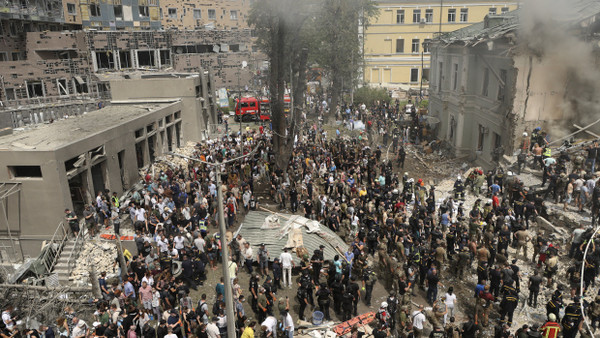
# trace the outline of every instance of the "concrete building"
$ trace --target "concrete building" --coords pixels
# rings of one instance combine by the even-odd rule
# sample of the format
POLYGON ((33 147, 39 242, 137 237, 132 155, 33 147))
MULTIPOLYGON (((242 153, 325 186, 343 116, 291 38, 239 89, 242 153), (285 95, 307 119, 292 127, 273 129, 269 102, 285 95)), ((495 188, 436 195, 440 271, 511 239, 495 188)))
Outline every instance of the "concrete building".
POLYGON ((100 30, 140 30, 161 29, 159 0, 110 0, 106 1, 92 0, 78 0, 80 3, 80 9, 82 20, 83 28, 94 28, 100 30))
POLYGON ((424 1, 408 0, 381 0, 376 3, 380 13, 364 31, 364 58, 363 81, 370 85, 404 89, 419 87, 422 79, 424 88, 428 86, 430 79, 430 64, 431 52, 427 43, 436 37, 439 33, 454 31, 481 21, 487 15, 491 16, 508 12, 518 7, 518 1, 495 2, 488 0, 450 0, 438 1, 428 0, 424 1))
MULTIPOLYGON (((256 84, 257 71, 264 67, 265 57, 262 53, 252 52, 250 30, 231 30, 227 31, 211 30, 197 31, 117 31, 33 32, 27 33, 26 48, 27 60, 0 62, 0 110, 35 104, 41 106, 69 100, 97 102, 109 98, 109 87, 97 80, 97 75, 114 72, 145 70, 151 72, 169 70, 190 73, 199 73, 211 68, 214 81, 214 88, 226 87, 230 89, 256 84), (242 61, 247 61, 248 66, 242 69, 242 61)), ((13 120, 21 118, 17 116, 13 120)))
POLYGON ((209 0, 199 0, 192 2, 182 2, 174 0, 160 0, 161 20, 163 29, 170 29, 189 30, 206 28, 222 30, 248 29, 247 20, 250 8, 251 0, 223 0, 219 1, 209 0))
POLYGON ((77 29, 81 29, 81 18, 77 0, 32 0, 24 1, 9 0, 0 2, 0 37, 3 41, 0 45, 0 62, 22 60, 26 58, 25 44, 26 40, 26 33, 31 32, 54 31, 77 29))
POLYGON ((7 246, 11 244, 7 234, 18 239, 22 251, 25 255, 36 256, 40 249, 42 241, 49 240, 58 225, 64 218, 64 208, 72 208, 80 214, 84 203, 90 203, 98 190, 107 189, 121 193, 139 179, 138 170, 148 165, 155 156, 159 156, 166 150, 180 145, 184 139, 182 132, 184 106, 182 100, 173 102, 117 104, 76 117, 58 121, 22 132, 0 137, 0 161, 5 170, 0 170, 0 182, 20 185, 20 206, 13 209, 6 225, 12 229, 0 229, 0 245, 7 246))
MULTIPOLYGON (((212 77, 208 70, 200 73, 162 73, 148 74, 144 73, 112 74, 105 76, 99 75, 103 81, 108 81, 111 89, 111 103, 129 102, 136 101, 144 102, 160 100, 181 100, 182 108, 182 117, 185 122, 182 126, 183 141, 197 141, 208 136, 210 126, 217 125, 217 107, 215 99, 212 77)), ((168 143, 168 151, 172 150, 172 143, 168 143)))
POLYGON ((529 36, 523 28, 522 19, 533 23, 533 18, 523 18, 524 12, 519 10, 499 16, 487 16, 483 22, 441 36, 433 41, 431 49, 432 66, 429 96, 429 114, 441 120, 437 138, 444 139, 456 156, 470 155, 471 159, 488 166, 493 166, 493 153, 512 155, 519 146, 522 134, 538 126, 555 133, 567 131, 574 122, 584 126, 596 119, 594 104, 600 88, 595 79, 600 76, 599 64, 598 34, 600 30, 600 2, 589 0, 575 0, 569 12, 561 13, 562 21, 539 19, 541 28, 529 36))

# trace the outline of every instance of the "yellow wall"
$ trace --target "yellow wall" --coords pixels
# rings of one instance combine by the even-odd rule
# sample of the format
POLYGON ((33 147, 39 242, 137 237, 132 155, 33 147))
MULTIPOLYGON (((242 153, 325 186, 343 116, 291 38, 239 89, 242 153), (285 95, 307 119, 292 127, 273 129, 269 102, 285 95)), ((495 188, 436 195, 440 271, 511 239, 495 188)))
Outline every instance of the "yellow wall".
POLYGON ((162 14, 161 22, 164 29, 174 28, 183 29, 194 29, 203 27, 204 25, 212 23, 216 29, 226 29, 237 28, 241 29, 248 28, 247 21, 248 14, 250 7, 250 0, 222 0, 218 1, 210 0, 198 0, 191 2, 183 2, 176 0, 161 0, 160 3, 162 14), (176 18, 169 17, 169 8, 176 8, 176 18), (215 18, 210 20, 209 16, 209 9, 215 10, 215 18), (200 19, 194 18, 194 9, 200 10, 200 19), (232 19, 231 11, 236 11, 237 15, 237 19, 232 19))
MULTIPOLYGON (((366 29, 364 37, 364 48, 365 58, 364 81, 374 86, 379 85, 391 87, 416 87, 420 85, 422 68, 429 69, 430 53, 423 53, 422 61, 423 42, 427 39, 433 39, 440 30, 440 2, 426 1, 417 1, 411 2, 400 0, 379 1, 379 14, 366 29), (427 9, 432 12, 432 22, 425 22, 413 23, 413 10, 420 10, 420 19, 425 20, 427 9), (397 23, 397 10, 404 10, 404 23, 397 23), (397 39, 403 39, 403 52, 396 52, 397 39), (412 48, 413 38, 419 42, 418 52, 413 53, 412 48), (415 68, 418 72, 412 79, 417 81, 411 81, 411 72, 415 68)), ((519 6, 516 2, 499 3, 484 0, 476 1, 461 1, 444 2, 441 12, 441 32, 447 32, 456 30, 481 21, 490 13, 490 8, 496 8, 497 14, 501 14, 503 8, 508 8, 510 12, 519 6), (451 8, 455 10, 455 22, 448 22, 448 13, 451 8), (467 9, 467 22, 460 22, 462 8, 467 9)), ((423 81, 425 87, 428 81, 423 81)))

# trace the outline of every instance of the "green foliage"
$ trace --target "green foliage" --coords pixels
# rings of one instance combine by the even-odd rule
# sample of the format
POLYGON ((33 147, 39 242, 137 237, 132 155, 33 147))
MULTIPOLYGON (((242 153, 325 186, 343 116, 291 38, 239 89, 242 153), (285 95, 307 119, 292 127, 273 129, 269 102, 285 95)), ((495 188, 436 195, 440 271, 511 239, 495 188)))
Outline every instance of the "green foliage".
POLYGON ((387 89, 383 88, 374 88, 366 86, 357 89, 354 93, 354 104, 359 104, 363 103, 368 106, 372 104, 377 101, 384 102, 391 102, 392 99, 387 89))
POLYGON ((424 99, 424 100, 421 101, 419 105, 419 108, 428 108, 429 101, 424 99))

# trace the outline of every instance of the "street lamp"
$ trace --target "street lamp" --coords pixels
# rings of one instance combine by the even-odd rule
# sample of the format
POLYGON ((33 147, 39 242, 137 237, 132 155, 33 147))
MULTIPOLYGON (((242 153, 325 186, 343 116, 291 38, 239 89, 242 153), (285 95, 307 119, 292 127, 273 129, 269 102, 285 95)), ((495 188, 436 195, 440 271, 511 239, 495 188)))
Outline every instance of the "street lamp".
POLYGON ((253 155, 259 148, 261 144, 258 144, 250 153, 225 161, 213 163, 204 161, 184 155, 172 152, 166 152, 167 155, 175 156, 198 162, 203 163, 215 169, 217 188, 218 210, 218 216, 220 236, 222 241, 225 240, 225 245, 222 245, 222 253, 221 257, 224 283, 227 283, 225 289, 225 296, 227 323, 227 338, 236 338, 234 309, 233 304, 233 297, 231 283, 228 266, 229 254, 229 250, 225 235, 226 233, 226 229, 224 217, 221 175, 222 166, 242 159, 253 155))

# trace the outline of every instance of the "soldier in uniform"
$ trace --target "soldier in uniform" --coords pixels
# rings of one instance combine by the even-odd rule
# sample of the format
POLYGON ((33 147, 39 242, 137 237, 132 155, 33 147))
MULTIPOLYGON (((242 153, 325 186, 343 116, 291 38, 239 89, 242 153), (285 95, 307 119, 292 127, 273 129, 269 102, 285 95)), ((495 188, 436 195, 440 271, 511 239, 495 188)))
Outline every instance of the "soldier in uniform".
POLYGON ((324 314, 326 320, 331 320, 330 315, 329 309, 330 307, 330 298, 331 292, 327 287, 325 283, 321 284, 319 289, 316 293, 317 301, 320 311, 324 314))
POLYGON ((457 269, 459 278, 462 278, 464 274, 465 269, 467 271, 470 266, 470 257, 467 246, 466 246, 462 248, 458 255, 457 269))
POLYGON ((300 285, 297 291, 297 299, 299 303, 299 310, 298 314, 300 320, 305 320, 304 316, 304 312, 308 304, 308 297, 306 288, 300 283, 300 285))
POLYGON ((363 283, 363 291, 365 291, 365 295, 364 299, 367 306, 371 306, 371 297, 373 288, 377 280, 377 278, 376 273, 369 268, 367 268, 364 273, 362 278, 363 280, 362 285, 363 283))
POLYGON ((259 322, 263 322, 266 318, 268 314, 268 307, 269 303, 265 294, 265 289, 262 287, 260 287, 258 296, 257 300, 258 306, 258 314, 257 314, 259 322))
POLYGON ((334 304, 334 313, 339 314, 343 298, 344 290, 344 286, 338 277, 336 276, 333 281, 331 285, 331 290, 333 298, 334 304))

